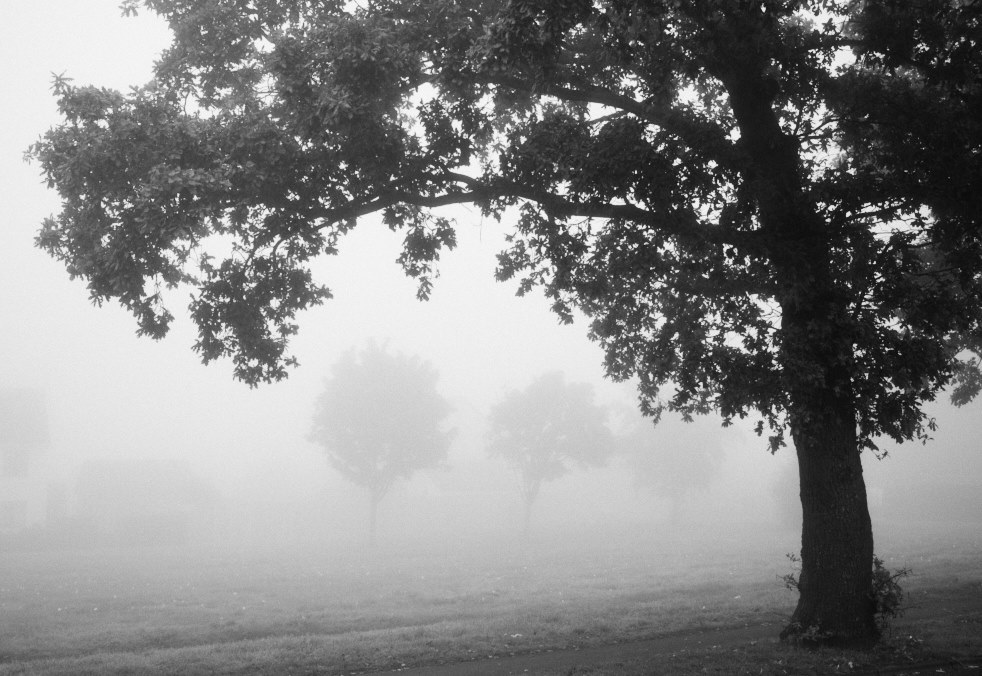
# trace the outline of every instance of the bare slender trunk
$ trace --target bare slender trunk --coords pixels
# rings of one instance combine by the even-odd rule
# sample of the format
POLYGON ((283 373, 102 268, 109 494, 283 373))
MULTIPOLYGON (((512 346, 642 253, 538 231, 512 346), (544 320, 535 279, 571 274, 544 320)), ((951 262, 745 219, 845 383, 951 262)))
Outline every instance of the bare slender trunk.
POLYGON ((524 500, 524 512, 523 533, 526 538, 529 536, 532 509, 534 501, 534 497, 526 496, 524 500))
POLYGON ((369 541, 371 546, 374 547, 377 541, 377 520, 378 508, 381 496, 373 492, 370 497, 369 533, 369 541))
POLYGON ((536 500, 541 488, 542 480, 535 476, 526 475, 522 477, 523 482, 521 487, 522 491, 523 505, 523 515, 524 519, 523 524, 523 533, 526 538, 529 536, 530 530, 531 516, 533 505, 536 500))

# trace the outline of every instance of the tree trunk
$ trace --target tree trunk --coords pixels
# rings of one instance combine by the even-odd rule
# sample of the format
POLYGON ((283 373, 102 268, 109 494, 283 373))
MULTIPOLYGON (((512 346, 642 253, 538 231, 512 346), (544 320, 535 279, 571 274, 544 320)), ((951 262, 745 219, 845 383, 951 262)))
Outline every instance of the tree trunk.
POLYGON ((531 516, 534 499, 526 496, 523 501, 524 513, 523 534, 526 538, 529 536, 530 530, 531 516))
POLYGON ((849 406, 840 406, 820 411, 799 412, 792 416, 792 433, 799 463, 800 495, 803 515, 801 559, 802 567, 798 581, 799 601, 789 624, 782 633, 782 638, 802 641, 813 644, 829 644, 862 647, 874 643, 878 637, 872 587, 873 536, 853 414, 849 406))
POLYGON ((716 67, 728 90, 741 134, 740 145, 750 158, 742 173, 756 195, 765 250, 775 274, 776 299, 781 305, 780 363, 791 432, 798 458, 803 518, 799 602, 781 638, 800 638, 813 643, 867 645, 877 638, 871 588, 873 541, 858 443, 852 378, 855 367, 849 288, 837 281, 831 265, 834 235, 804 187, 799 141, 782 130, 774 105, 775 87, 765 74, 766 59, 758 53, 753 34, 762 30, 762 14, 755 8, 732 18, 728 45, 716 67))
POLYGON ((528 538, 530 531, 531 516, 533 507, 541 488, 542 480, 527 475, 522 477, 523 482, 521 488, 524 512, 523 535, 528 538))
POLYGON ((761 48, 769 29, 768 18, 757 2, 723 13, 726 21, 718 26, 710 68, 725 85, 740 133, 738 148, 746 154, 740 173, 756 199, 763 251, 774 272, 775 298, 781 306, 780 353, 781 378, 792 436, 797 450, 803 519, 799 602, 782 638, 797 637, 821 643, 864 645, 876 640, 875 609, 871 597, 873 542, 856 429, 856 412, 852 382, 857 367, 853 345, 854 325, 850 315, 853 293, 833 268, 833 248, 839 233, 827 222, 806 185, 809 175, 801 160, 801 140, 783 130, 776 103, 781 84, 768 73, 770 58, 761 48))
MULTIPOLYGON (((782 365, 788 396, 788 419, 798 461, 802 522, 801 572, 798 580, 799 602, 781 637, 817 644, 866 647, 878 639, 872 590, 873 539, 857 434, 857 415, 851 375, 855 366, 847 308, 828 276, 827 269, 820 263, 809 266, 802 262, 798 267, 805 270, 811 286, 799 281, 789 287, 792 291, 782 302, 782 365)), ((822 261, 829 254, 812 248, 812 260, 822 261)), ((782 277, 790 279, 793 275, 785 271, 782 277)))
POLYGON ((370 497, 370 512, 369 535, 369 540, 372 547, 376 546, 377 520, 378 508, 381 497, 376 495, 374 491, 370 497))

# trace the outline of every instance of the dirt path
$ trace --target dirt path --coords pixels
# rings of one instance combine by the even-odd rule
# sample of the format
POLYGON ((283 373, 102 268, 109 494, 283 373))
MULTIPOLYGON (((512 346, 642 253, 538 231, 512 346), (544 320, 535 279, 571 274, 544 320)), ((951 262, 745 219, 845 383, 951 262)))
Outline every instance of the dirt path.
MULTIPOLYGON (((647 676, 669 675, 672 671, 667 665, 664 671, 656 670, 659 664, 668 664, 672 654, 687 650, 726 649, 761 642, 777 643, 775 625, 752 625, 708 631, 688 632, 645 640, 584 648, 504 656, 466 662, 399 669, 382 673, 404 676, 497 676, 572 673, 575 668, 623 663, 644 664, 647 676)), ((938 660, 879 667, 874 670, 850 672, 855 676, 924 676, 940 674, 963 676, 982 676, 982 656, 961 661, 938 660)))
MULTIPOLYGON (((649 676, 671 673, 669 666, 663 671, 652 671, 660 664, 668 665, 673 653, 718 649, 722 650, 761 643, 776 643, 780 628, 776 622, 763 622, 741 626, 703 630, 688 630, 640 641, 494 657, 465 662, 406 668, 385 672, 402 676, 494 676, 572 673, 575 668, 623 663, 644 665, 649 676)), ((957 621, 962 618, 979 616, 982 598, 975 590, 976 584, 969 587, 963 585, 942 590, 933 590, 915 598, 904 619, 914 624, 927 621, 957 621)), ((873 671, 851 672, 857 676, 866 674, 915 676, 933 674, 982 676, 982 656, 960 661, 942 660, 882 666, 873 671)))
POLYGON ((582 648, 503 656, 467 662, 402 669, 383 673, 397 673, 401 676, 502 676, 512 674, 532 674, 567 670, 579 666, 619 662, 657 663, 659 657, 686 650, 701 650, 714 647, 729 648, 756 642, 777 642, 776 635, 780 629, 774 624, 755 624, 714 630, 681 632, 641 641, 619 643, 582 648))

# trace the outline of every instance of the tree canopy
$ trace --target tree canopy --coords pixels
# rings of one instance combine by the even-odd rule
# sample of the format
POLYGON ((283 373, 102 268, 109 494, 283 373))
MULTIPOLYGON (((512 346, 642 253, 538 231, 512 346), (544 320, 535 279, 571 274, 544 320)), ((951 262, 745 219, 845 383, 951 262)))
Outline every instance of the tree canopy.
POLYGON ((329 253, 358 217, 377 211, 406 238, 401 262, 426 297, 440 252, 454 245, 453 227, 434 208, 473 201, 495 217, 516 206, 519 216, 512 248, 502 254, 501 275, 544 284, 564 318, 576 306, 592 317, 591 334, 605 346, 611 375, 641 375, 645 399, 657 408, 659 387, 672 382, 671 407, 691 411, 713 407, 729 418, 760 411, 769 422, 783 422, 789 397, 778 304, 810 279, 778 280, 774 261, 793 262, 810 227, 828 244, 842 346, 847 349, 863 442, 884 434, 901 441, 924 431, 921 403, 956 378, 960 401, 978 390, 977 357, 962 358, 978 345, 978 210, 979 76, 977 2, 765 2, 750 10, 739 2, 651 3, 646 11, 629 2, 375 2, 365 8, 344 3, 149 0, 143 4, 167 18, 176 36, 150 84, 125 94, 57 80, 55 87, 66 124, 50 131, 32 152, 65 201, 61 215, 46 222, 37 242, 88 282, 94 300, 117 299, 136 314, 140 332, 161 337, 172 319, 160 290, 185 281, 198 289, 191 307, 204 360, 232 356, 237 376, 252 384, 285 376, 295 312, 330 297, 306 267, 312 257, 329 253), (795 238, 768 231, 761 218, 765 205, 754 184, 772 179, 798 194, 815 225, 801 223, 795 238), (216 236, 233 247, 227 259, 213 259, 206 244, 216 236), (794 174, 775 178, 782 152, 794 154, 794 174), (758 139, 767 156, 751 156, 758 139))
POLYGON ((360 217, 376 212, 405 238, 400 263, 427 297, 440 254, 454 245, 454 228, 442 206, 473 202, 485 214, 515 223, 498 275, 543 288, 564 320, 581 309, 615 379, 639 378, 642 406, 656 416, 664 405, 685 415, 716 409, 727 421, 754 415, 776 450, 790 429, 801 468, 803 511, 802 598, 792 623, 803 634, 862 639, 876 634, 867 605, 872 538, 858 452, 886 437, 898 442, 925 435, 931 426, 921 407, 947 387, 961 404, 979 391, 982 242, 982 115, 981 4, 976 0, 764 0, 651 0, 374 0, 369 3, 317 0, 126 0, 128 13, 141 4, 166 18, 175 36, 150 83, 126 94, 55 80, 64 123, 46 134, 31 151, 64 201, 61 213, 44 224, 37 243, 88 283, 94 301, 118 300, 135 314, 140 332, 160 338, 172 320, 162 290, 185 282, 196 290, 189 310, 200 331, 196 347, 205 361, 231 356, 236 376, 251 384, 285 377, 296 312, 331 296, 310 274, 310 259, 329 254, 360 217))

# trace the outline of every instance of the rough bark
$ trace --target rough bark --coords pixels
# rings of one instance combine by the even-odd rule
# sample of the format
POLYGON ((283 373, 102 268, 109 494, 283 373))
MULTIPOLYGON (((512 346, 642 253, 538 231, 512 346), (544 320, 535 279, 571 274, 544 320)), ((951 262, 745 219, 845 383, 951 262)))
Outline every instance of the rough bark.
POLYGON ((870 645, 878 638, 872 596, 873 538, 857 435, 855 397, 850 378, 854 358, 846 304, 837 292, 828 269, 829 251, 817 237, 805 250, 809 261, 797 260, 793 270, 785 268, 780 271, 791 292, 782 301, 782 362, 789 399, 789 423, 798 461, 802 522, 801 572, 798 583, 799 601, 783 637, 814 643, 860 646, 870 645))
POLYGON ((808 411, 807 419, 791 425, 799 466, 800 494, 803 513, 801 560, 802 567, 798 581, 799 599, 789 625, 782 633, 782 637, 817 643, 861 646, 870 644, 878 638, 872 589, 873 538, 865 485, 856 438, 854 418, 845 406, 821 411, 808 411))
POLYGON ((779 275, 788 291, 782 299, 781 358, 786 390, 789 394, 789 424, 798 462, 802 520, 802 541, 798 604, 782 637, 800 639, 814 643, 861 646, 870 645, 878 638, 871 590, 873 539, 857 434, 855 400, 851 377, 854 359, 847 302, 837 290, 830 273, 829 250, 823 237, 813 237, 806 244, 799 240, 794 244, 804 256, 786 255, 791 265, 778 265, 779 275))

